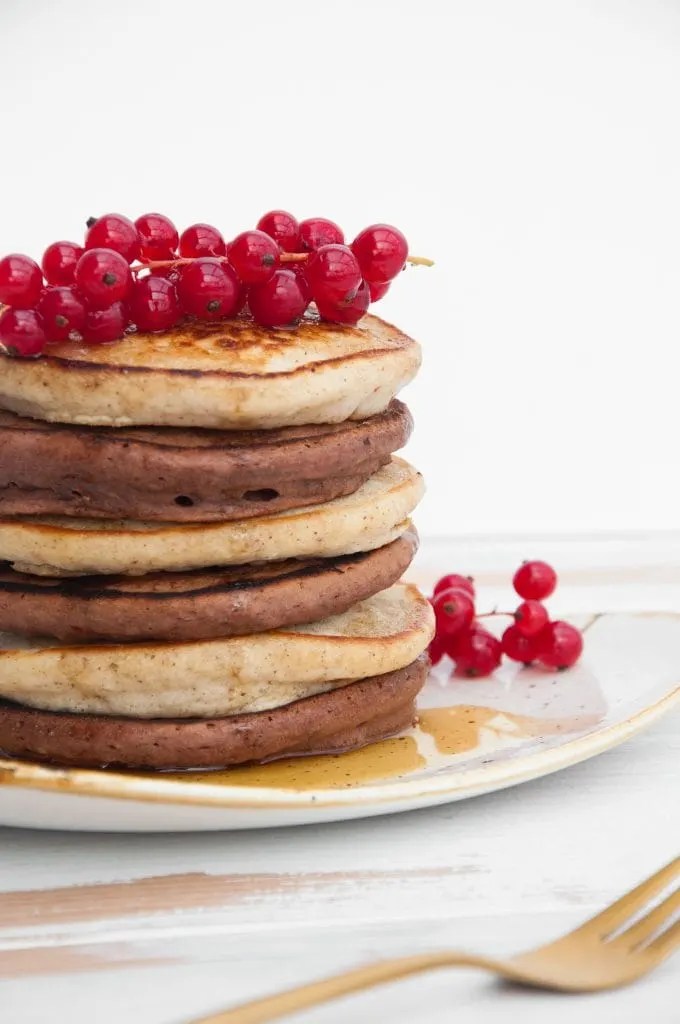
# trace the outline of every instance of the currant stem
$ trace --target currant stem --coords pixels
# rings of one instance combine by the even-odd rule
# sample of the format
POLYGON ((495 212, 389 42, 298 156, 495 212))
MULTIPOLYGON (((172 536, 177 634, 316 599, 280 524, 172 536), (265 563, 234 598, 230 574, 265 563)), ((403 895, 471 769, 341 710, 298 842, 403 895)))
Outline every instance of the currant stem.
MULTIPOLYGON (((285 252, 280 254, 280 259, 281 263, 296 262, 306 261, 311 254, 309 253, 289 253, 285 252)), ((434 265, 434 261, 426 257, 414 256, 408 256, 406 262, 415 265, 420 265, 429 267, 434 265)))
MULTIPOLYGON (((152 271, 156 269, 189 264, 194 262, 198 257, 190 258, 176 258, 171 260, 153 261, 136 265, 131 267, 132 273, 138 273, 144 270, 152 271)), ((304 262, 309 258, 310 253, 292 253, 284 252, 280 254, 280 264, 304 262)), ((413 265, 420 265, 430 267, 434 265, 434 261, 425 257, 409 256, 406 261, 413 265)), ((228 256, 210 256, 221 262, 228 262, 228 256)))
MULTIPOLYGON (((131 270, 133 274, 145 270, 154 270, 160 268, 165 268, 180 265, 186 265, 194 262, 196 258, 175 258, 177 259, 158 261, 151 261, 147 263, 142 263, 132 266, 131 270)), ((226 262, 226 257, 210 257, 222 261, 226 262)))
POLYGON ((514 618, 514 613, 510 612, 501 611, 497 609, 493 609, 492 611, 485 613, 477 614, 475 617, 479 619, 489 617, 496 617, 501 616, 514 618))

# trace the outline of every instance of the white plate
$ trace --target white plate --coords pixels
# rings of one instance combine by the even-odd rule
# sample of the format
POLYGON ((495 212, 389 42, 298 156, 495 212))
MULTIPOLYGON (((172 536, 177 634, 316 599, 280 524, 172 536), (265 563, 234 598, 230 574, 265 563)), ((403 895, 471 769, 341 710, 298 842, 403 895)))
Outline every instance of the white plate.
POLYGON ((96 831, 194 831, 271 827, 348 819, 414 809, 463 799, 534 779, 599 754, 634 735, 680 701, 680 617, 670 612, 585 616, 572 620, 586 629, 586 647, 581 663, 570 671, 555 674, 505 663, 491 679, 476 681, 448 679, 449 665, 433 671, 420 700, 420 725, 408 734, 350 754, 289 760, 258 767, 211 773, 147 774, 58 769, 21 761, 0 760, 0 824, 28 827, 96 831))

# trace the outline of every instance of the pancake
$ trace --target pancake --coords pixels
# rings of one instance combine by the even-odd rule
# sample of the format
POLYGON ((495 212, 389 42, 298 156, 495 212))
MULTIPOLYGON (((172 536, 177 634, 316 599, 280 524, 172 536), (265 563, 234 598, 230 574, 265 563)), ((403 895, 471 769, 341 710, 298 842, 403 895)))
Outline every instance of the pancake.
POLYGON ((327 559, 303 559, 179 573, 157 573, 141 576, 54 578, 16 573, 8 568, 0 569, 0 631, 77 641, 92 639, 117 641, 166 640, 194 640, 261 632, 335 615, 395 583, 408 567, 418 547, 418 538, 414 529, 407 530, 400 538, 374 551, 327 559))
POLYGON ((431 605, 413 585, 397 584, 340 614, 317 622, 267 633, 188 643, 154 643, 64 646, 54 642, 4 634, 0 636, 0 698, 47 710, 148 718, 206 718, 264 711, 374 675, 381 675, 408 665, 426 649, 435 629, 431 605))
POLYGON ((423 479, 407 462, 395 457, 351 495, 308 508, 235 522, 200 524, 162 524, 123 520, 119 521, 47 517, 0 518, 0 560, 10 562, 15 570, 43 575, 142 574, 163 570, 182 570, 304 557, 332 557, 380 548, 405 532, 407 518, 423 495, 423 479))
POLYGON ((416 721, 415 698, 427 678, 428 661, 424 654, 407 666, 393 672, 368 678, 333 691, 294 702, 273 711, 204 720, 137 720, 118 717, 68 714, 41 711, 0 701, 0 751, 12 756, 82 767, 114 767, 156 769, 220 767, 307 753, 330 753, 356 748, 409 728, 416 721))
POLYGON ((191 522, 250 518, 329 501, 354 491, 406 444, 412 429, 411 415, 403 404, 394 400, 386 411, 366 420, 264 431, 217 431, 169 427, 111 428, 50 425, 0 410, 0 515, 61 515, 191 522))
POLYGON ((421 360, 419 345, 396 328, 375 316, 367 315, 354 327, 329 324, 310 312, 294 330, 273 330, 257 326, 249 317, 211 323, 188 321, 167 332, 131 334, 113 344, 93 346, 70 342, 53 345, 39 358, 31 360, 0 356, 0 407, 30 417, 55 422, 121 427, 136 425, 198 427, 227 430, 264 429, 361 419, 383 412, 397 393, 414 377, 421 360))

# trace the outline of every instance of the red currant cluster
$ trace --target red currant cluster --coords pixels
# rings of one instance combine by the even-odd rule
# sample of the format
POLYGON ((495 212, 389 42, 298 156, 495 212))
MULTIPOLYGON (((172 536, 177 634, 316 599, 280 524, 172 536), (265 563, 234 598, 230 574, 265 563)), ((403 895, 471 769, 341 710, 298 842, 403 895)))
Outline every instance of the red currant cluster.
POLYGON ((514 623, 507 627, 500 640, 484 627, 476 617, 474 584, 471 578, 455 574, 446 575, 437 582, 431 599, 436 619, 436 635, 430 646, 429 652, 432 663, 436 664, 447 654, 454 662, 458 674, 470 677, 487 676, 499 666, 503 655, 527 666, 537 662, 549 669, 563 670, 575 664, 583 650, 583 636, 577 628, 564 621, 550 621, 547 609, 541 602, 555 591, 558 576, 551 566, 541 561, 527 561, 522 564, 513 577, 514 590, 523 600, 512 615, 514 623))
MULTIPOLYGON (((356 324, 371 304, 385 295, 393 278, 402 270, 408 258, 407 241, 399 229, 380 223, 365 229, 347 246, 341 228, 330 220, 314 218, 300 222, 284 211, 272 211, 262 216, 255 230, 245 231, 228 243, 215 227, 195 223, 180 235, 171 220, 159 213, 144 214, 134 222, 117 213, 90 220, 83 248, 74 242, 58 241, 47 247, 40 266, 28 256, 13 253, 0 260, 0 302, 8 307, 0 317, 0 343, 10 355, 39 356, 46 344, 69 339, 94 344, 114 341, 130 331, 163 331, 188 315, 207 321, 234 317, 247 305, 255 322, 269 328, 289 327, 297 323, 313 300, 321 317, 337 324, 356 324)), ((431 262, 413 257, 412 262, 431 262)))

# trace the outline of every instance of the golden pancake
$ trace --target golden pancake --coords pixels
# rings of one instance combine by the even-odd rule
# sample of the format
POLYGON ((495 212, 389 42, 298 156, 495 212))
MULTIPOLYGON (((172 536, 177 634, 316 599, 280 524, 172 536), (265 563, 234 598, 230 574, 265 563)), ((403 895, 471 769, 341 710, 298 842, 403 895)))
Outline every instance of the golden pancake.
POLYGON ((164 570, 172 571, 304 557, 330 557, 375 549, 393 541, 405 531, 408 518, 425 491, 422 478, 406 461, 395 457, 352 494, 317 506, 234 522, 198 524, 172 524, 48 517, 0 518, 0 560, 10 562, 15 570, 48 576, 106 574, 142 574, 164 570))
POLYGON ((196 642, 65 646, 59 643, 0 633, 0 698, 47 710, 117 715, 140 718, 204 718, 264 711, 374 675, 380 675, 407 666, 426 650, 434 631, 434 613, 428 600, 412 585, 397 584, 338 615, 316 622, 266 633, 196 642))
POLYGON ((414 377, 421 360, 419 344, 378 317, 367 315, 354 327, 326 323, 311 313, 293 330, 266 330, 246 317, 214 323, 187 321, 166 332, 132 334, 111 344, 94 346, 71 342, 53 345, 38 359, 17 359, 0 354, 0 407, 24 416, 56 422, 121 427, 140 425, 214 428, 223 430, 264 429, 362 419, 384 411, 397 393, 414 377))

